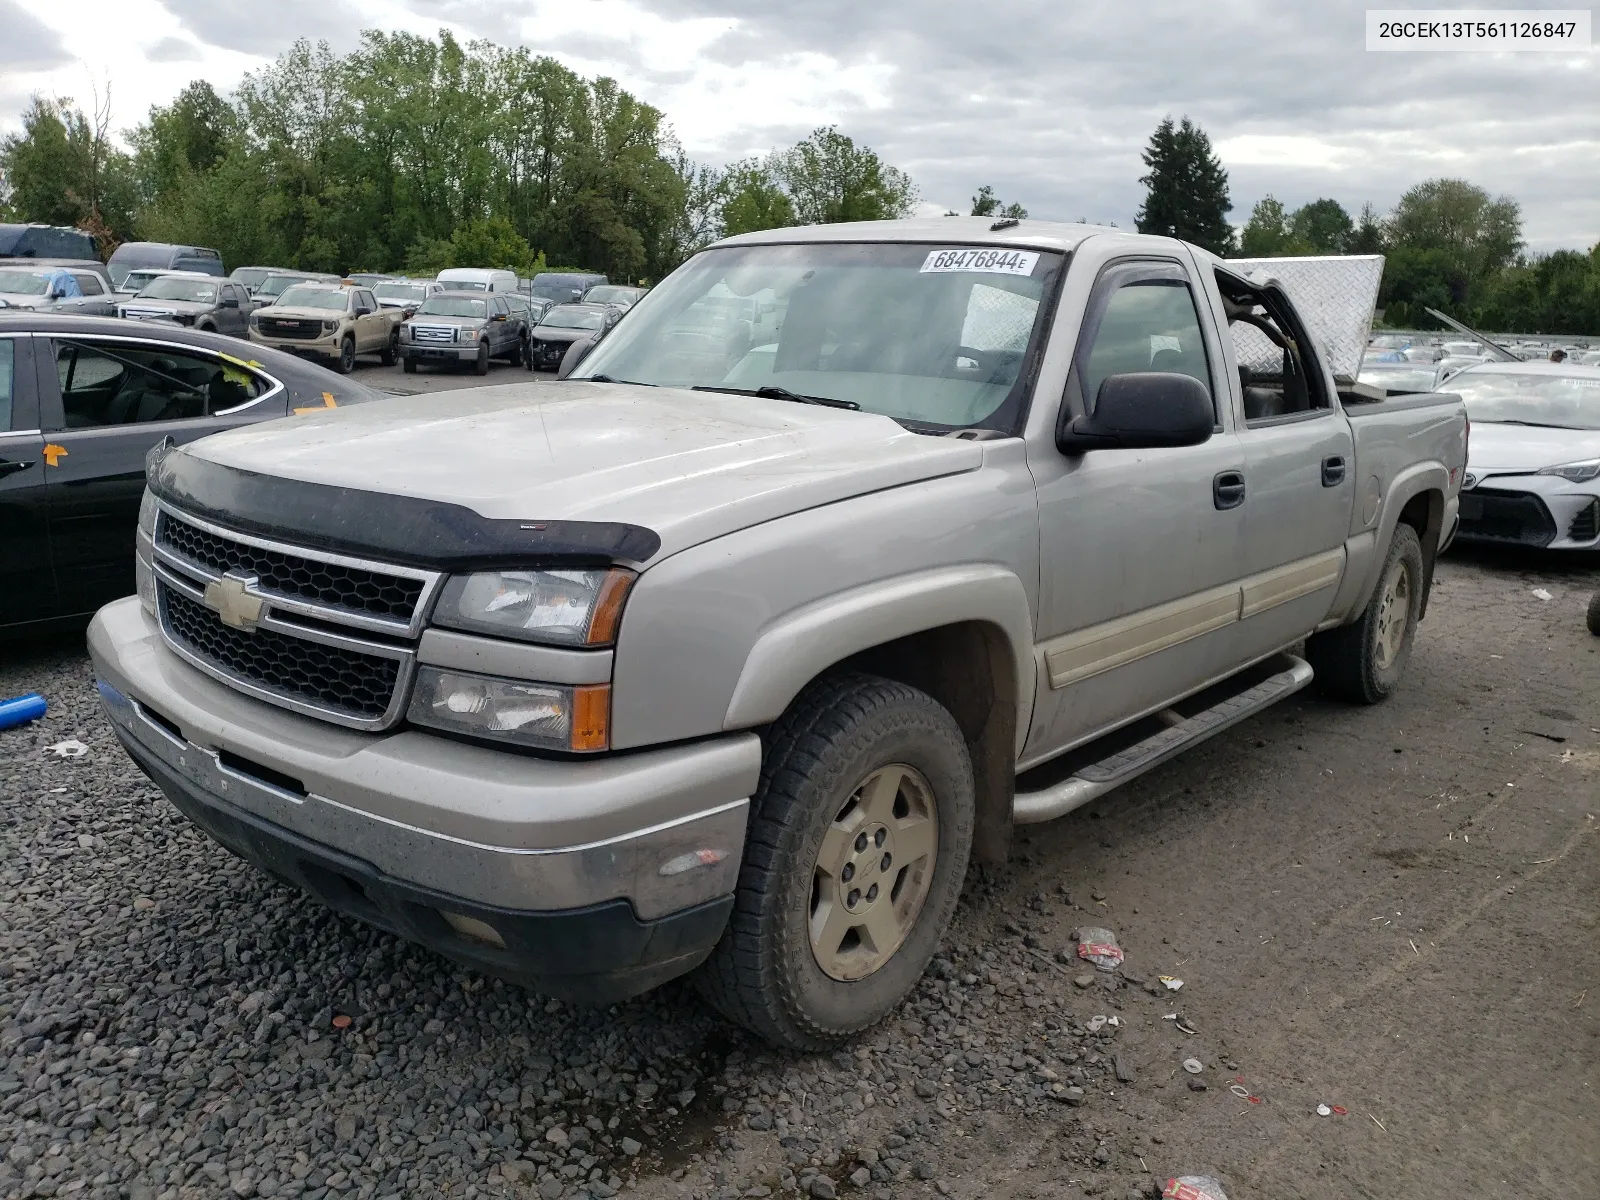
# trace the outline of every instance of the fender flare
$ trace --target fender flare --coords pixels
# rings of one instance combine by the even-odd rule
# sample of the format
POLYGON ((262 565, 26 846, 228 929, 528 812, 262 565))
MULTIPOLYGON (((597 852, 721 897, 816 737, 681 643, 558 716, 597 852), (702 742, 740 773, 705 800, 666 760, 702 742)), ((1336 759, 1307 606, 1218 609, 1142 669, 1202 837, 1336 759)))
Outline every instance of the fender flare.
POLYGON ((1376 531, 1376 551, 1371 557, 1364 577, 1347 613, 1347 620, 1352 619, 1366 608, 1377 585, 1400 515, 1408 503, 1419 495, 1435 490, 1443 497, 1448 497, 1450 480, 1448 468, 1434 461, 1416 464, 1397 475, 1388 488, 1374 527, 1376 531))
POLYGON ((809 682, 828 667, 858 653, 910 635, 961 622, 984 622, 1000 630, 1013 655, 1017 695, 1017 753, 1029 728, 1035 688, 1032 611, 1022 580, 1006 569, 987 563, 918 572, 877 582, 820 599, 776 617, 762 630, 749 652, 726 711, 724 730, 745 729, 775 721, 809 682))

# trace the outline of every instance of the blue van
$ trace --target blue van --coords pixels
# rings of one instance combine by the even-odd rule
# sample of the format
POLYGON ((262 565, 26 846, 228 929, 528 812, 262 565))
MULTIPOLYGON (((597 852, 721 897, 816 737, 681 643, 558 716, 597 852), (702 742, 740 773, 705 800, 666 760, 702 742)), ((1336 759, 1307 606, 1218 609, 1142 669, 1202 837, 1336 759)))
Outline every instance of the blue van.
POLYGON ((0 258, 26 258, 100 261, 93 237, 84 231, 73 228, 34 224, 0 224, 0 258))

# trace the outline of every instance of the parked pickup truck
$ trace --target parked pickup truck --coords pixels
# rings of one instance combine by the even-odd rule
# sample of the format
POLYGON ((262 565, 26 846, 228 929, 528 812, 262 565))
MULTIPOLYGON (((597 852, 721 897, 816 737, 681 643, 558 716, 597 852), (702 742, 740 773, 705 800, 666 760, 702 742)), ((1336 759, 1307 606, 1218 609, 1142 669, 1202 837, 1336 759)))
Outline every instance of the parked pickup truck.
POLYGON ((399 327, 405 316, 401 310, 382 308, 370 288, 304 283, 288 288, 269 305, 255 310, 249 317, 249 340, 310 358, 328 360, 341 375, 352 373, 359 353, 376 353, 384 366, 392 366, 398 355, 399 327))
POLYGON ((613 1002, 690 971, 719 1010, 779 1046, 834 1045, 891 1013, 930 960, 956 905, 970 855, 1003 860, 1013 825, 1057 817, 1313 681, 1354 703, 1378 703, 1398 688, 1427 601, 1435 556, 1454 528, 1468 429, 1459 399, 1435 394, 1372 402, 1355 387, 1380 260, 1322 260, 1360 284, 1320 276, 1316 261, 1234 265, 1174 240, 1077 225, 951 218, 775 230, 729 239, 697 255, 650 292, 565 381, 400 398, 236 430, 152 455, 138 549, 138 594, 100 610, 88 638, 106 709, 125 748, 179 809, 230 850, 341 910, 487 971, 580 1001, 613 1002), (737 298, 762 321, 717 318, 737 298))

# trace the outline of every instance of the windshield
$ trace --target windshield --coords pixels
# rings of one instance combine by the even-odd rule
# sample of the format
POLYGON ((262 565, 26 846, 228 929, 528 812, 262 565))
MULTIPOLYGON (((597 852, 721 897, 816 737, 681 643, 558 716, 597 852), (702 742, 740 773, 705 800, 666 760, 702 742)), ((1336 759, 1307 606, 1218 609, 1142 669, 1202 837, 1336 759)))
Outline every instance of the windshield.
POLYGON ((1437 369, 1431 365, 1424 367, 1393 369, 1388 370, 1369 367, 1362 370, 1358 377, 1358 382, 1385 389, 1391 392, 1429 392, 1433 390, 1437 369))
POLYGON ((374 289, 375 294, 379 299, 419 300, 424 297, 425 291, 423 285, 418 284, 386 282, 377 284, 374 289))
POLYGON ((446 280, 442 279, 438 281, 445 285, 449 290, 460 291, 483 292, 488 290, 486 282, 465 280, 446 280))
POLYGON ((161 276, 152 281, 137 294, 139 298, 162 299, 212 304, 216 301, 216 287, 213 283, 176 276, 161 276))
POLYGON ((6 293, 44 296, 47 292, 49 279, 47 275, 24 271, 0 271, 0 292, 6 293))
POLYGON ((418 310, 418 315, 445 315, 461 317, 485 317, 487 310, 487 301, 465 297, 442 295, 435 295, 425 300, 418 310))
POLYGON ((566 284, 545 284, 532 286, 529 293, 535 298, 562 303, 569 302, 579 297, 582 293, 582 288, 566 284))
POLYGON ((589 330, 597 330, 603 327, 603 315, 599 312, 567 306, 559 306, 549 309, 539 321, 540 325, 552 328, 589 330))
POLYGON ((300 307, 336 311, 343 311, 347 306, 346 300, 347 292, 343 289, 336 290, 327 288, 303 287, 291 287, 278 297, 277 304, 281 307, 300 307))
POLYGON ((271 298, 278 296, 288 289, 298 284, 307 282, 304 276, 274 274, 268 276, 258 289, 256 294, 261 297, 271 298))
POLYGON ((636 300, 641 293, 637 289, 623 286, 600 286, 592 289, 585 294, 585 302, 598 303, 629 304, 636 300))
POLYGON ((1600 372, 1582 375, 1525 374, 1492 372, 1469 369, 1451 379, 1448 390, 1461 394, 1472 421, 1488 423, 1522 423, 1571 429, 1600 430, 1600 372))
POLYGON ((249 289, 254 289, 266 279, 272 273, 268 270, 263 268, 238 268, 230 275, 233 281, 242 285, 249 289))
POLYGON ((1037 334, 1042 303, 1063 262, 1060 253, 1002 248, 879 243, 733 246, 701 253, 646 295, 582 364, 581 375, 680 387, 781 388, 799 394, 850 402, 867 411, 941 428, 981 426, 1011 430, 1023 406, 1022 367, 1037 334))

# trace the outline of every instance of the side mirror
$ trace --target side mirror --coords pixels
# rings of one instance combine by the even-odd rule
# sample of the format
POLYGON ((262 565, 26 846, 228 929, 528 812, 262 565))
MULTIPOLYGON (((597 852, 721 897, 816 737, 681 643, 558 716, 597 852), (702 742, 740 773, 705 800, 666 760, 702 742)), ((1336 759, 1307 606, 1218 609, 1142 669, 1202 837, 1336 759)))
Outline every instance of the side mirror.
POLYGON ((508 314, 501 313, 493 315, 492 320, 496 322, 504 322, 508 320, 508 314))
POLYGON ((1057 430, 1057 446, 1065 454, 1078 454, 1097 449, 1123 448, 1128 449, 1176 447, 1202 444, 1213 435, 1215 416, 1210 392, 1197 380, 1184 374, 1157 372, 1131 372, 1108 377, 1101 383, 1093 416, 1079 416, 1057 430))
POLYGON ((578 366, 599 340, 596 335, 589 335, 575 340, 564 354, 556 375, 558 380, 566 379, 578 366))
POLYGON ((354 309, 354 315, 359 317, 362 316, 371 315, 375 310, 364 304, 357 304, 354 309))

